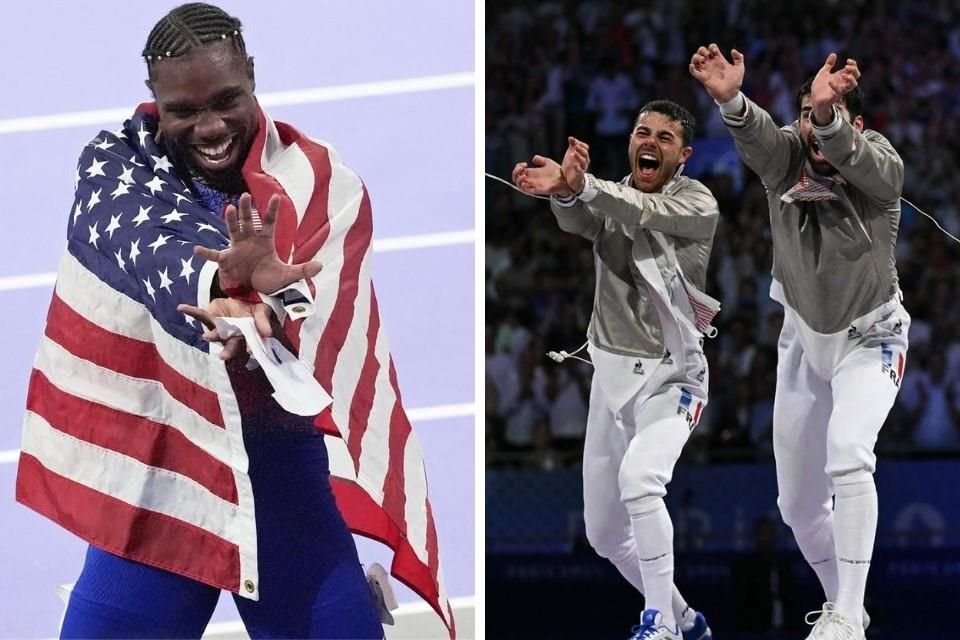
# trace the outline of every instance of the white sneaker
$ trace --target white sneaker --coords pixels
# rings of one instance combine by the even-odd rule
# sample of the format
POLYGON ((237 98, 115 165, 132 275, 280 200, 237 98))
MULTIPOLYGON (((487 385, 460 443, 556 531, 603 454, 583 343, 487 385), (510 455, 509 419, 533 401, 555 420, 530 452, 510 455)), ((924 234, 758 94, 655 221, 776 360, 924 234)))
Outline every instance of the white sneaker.
POLYGON ((808 613, 805 618, 807 624, 813 625, 811 633, 807 636, 807 640, 866 640, 863 628, 835 611, 833 603, 826 602, 821 610, 808 613))
POLYGON ((672 629, 662 623, 662 615, 659 610, 651 609, 645 609, 641 615, 641 624, 633 627, 631 630, 632 634, 629 640, 683 640, 678 624, 672 629))

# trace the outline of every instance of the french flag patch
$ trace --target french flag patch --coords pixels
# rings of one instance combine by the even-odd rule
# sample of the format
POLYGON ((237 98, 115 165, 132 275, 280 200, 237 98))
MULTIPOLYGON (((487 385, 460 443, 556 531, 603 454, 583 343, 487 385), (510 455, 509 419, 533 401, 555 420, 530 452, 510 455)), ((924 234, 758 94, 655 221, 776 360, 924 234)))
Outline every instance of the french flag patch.
POLYGON ((682 388, 681 395, 677 411, 677 415, 683 415, 687 421, 688 425, 691 430, 698 424, 702 411, 703 407, 702 401, 695 399, 689 390, 682 388))
POLYGON ((905 366, 905 356, 902 351, 895 354, 891 346, 887 343, 881 343, 881 369, 883 373, 889 377, 896 387, 900 387, 905 366))

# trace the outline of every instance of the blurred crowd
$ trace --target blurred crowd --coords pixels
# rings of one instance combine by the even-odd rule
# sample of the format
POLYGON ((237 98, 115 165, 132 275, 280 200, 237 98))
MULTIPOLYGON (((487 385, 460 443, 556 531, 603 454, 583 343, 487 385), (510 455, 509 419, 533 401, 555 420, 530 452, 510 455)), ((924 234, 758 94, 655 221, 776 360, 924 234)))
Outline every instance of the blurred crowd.
MULTIPOLYGON (((795 92, 832 51, 859 61, 866 126, 887 135, 905 162, 905 198, 960 236, 960 1, 937 2, 816 0, 803 3, 742 1, 648 0, 642 3, 488 0, 486 42, 486 171, 508 179, 513 164, 539 153, 560 160, 568 134, 591 144, 591 172, 609 179, 627 175, 627 136, 639 106, 652 99, 667 98, 688 107, 698 120, 694 148, 728 136, 713 102, 688 72, 688 61, 697 46, 716 41, 724 52, 736 47, 747 59, 744 92, 785 125, 796 118, 795 92)), ((486 190, 486 411, 488 464, 552 467, 578 463, 584 434, 592 368, 574 359, 559 365, 546 357, 548 350, 572 352, 583 343, 593 300, 593 261, 590 243, 559 231, 546 202, 523 196, 489 179, 486 190)), ((683 455, 690 461, 766 459, 772 455, 771 436, 777 340, 783 312, 769 297, 771 254, 765 189, 750 171, 729 164, 713 166, 699 176, 719 200, 721 216, 708 274, 708 292, 723 301, 718 337, 705 343, 711 370, 710 402, 683 455)), ((879 455, 960 455, 960 264, 960 248, 911 206, 904 203, 897 254, 901 286, 912 321, 907 369, 899 398, 880 436, 879 455)))

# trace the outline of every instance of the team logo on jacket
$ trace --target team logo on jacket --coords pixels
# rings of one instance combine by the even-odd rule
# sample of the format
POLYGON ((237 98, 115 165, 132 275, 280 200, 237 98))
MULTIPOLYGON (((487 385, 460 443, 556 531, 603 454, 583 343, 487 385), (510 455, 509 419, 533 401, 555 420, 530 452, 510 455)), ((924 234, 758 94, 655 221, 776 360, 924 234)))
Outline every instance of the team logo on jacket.
POLYGON ((905 365, 905 357, 903 353, 899 352, 895 355, 891 346, 887 343, 881 343, 881 369, 884 374, 888 376, 898 388, 900 385, 905 365))
POLYGON ((696 426, 699 421, 703 407, 703 403, 695 399, 688 389, 682 388, 681 395, 677 411, 677 415, 684 415, 688 425, 691 430, 696 426))

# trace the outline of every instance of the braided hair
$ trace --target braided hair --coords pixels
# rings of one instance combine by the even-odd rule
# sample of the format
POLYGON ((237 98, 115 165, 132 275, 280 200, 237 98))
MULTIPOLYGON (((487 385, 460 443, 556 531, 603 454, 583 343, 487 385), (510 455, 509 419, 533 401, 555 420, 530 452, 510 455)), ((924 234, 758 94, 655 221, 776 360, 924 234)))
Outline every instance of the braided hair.
POLYGON ((148 36, 147 42, 142 54, 148 66, 148 72, 152 75, 154 65, 165 58, 171 58, 185 55, 195 47, 214 42, 229 39, 240 54, 246 58, 246 49, 242 34, 242 25, 240 20, 228 14, 218 7, 204 3, 196 2, 184 4, 173 9, 156 24, 148 36))

